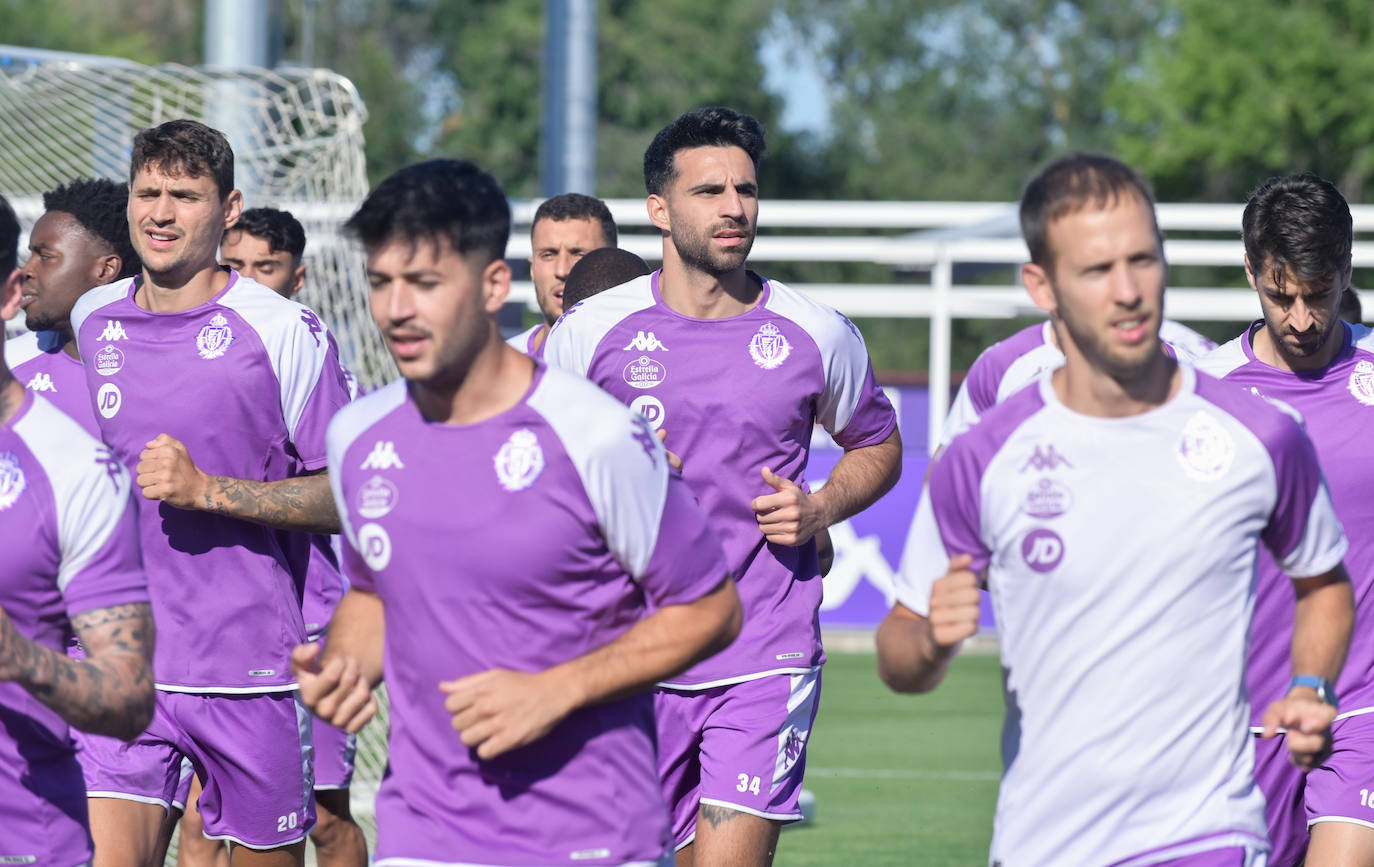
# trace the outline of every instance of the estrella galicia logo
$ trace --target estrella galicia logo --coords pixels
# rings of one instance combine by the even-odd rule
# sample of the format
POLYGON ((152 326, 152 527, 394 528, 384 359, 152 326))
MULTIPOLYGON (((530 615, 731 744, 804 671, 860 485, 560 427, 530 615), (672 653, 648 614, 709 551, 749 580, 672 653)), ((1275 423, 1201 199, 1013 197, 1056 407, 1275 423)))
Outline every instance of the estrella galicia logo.
POLYGON ((1063 558, 1065 551, 1063 542, 1057 533, 1047 528, 1037 528, 1032 530, 1024 537, 1021 547, 1023 557, 1026 563, 1032 570, 1043 574, 1051 571, 1059 565, 1063 558))
POLYGON ((646 389, 653 388, 661 384, 666 378, 666 367, 660 362, 646 355, 642 355, 626 364, 622 376, 627 385, 637 389, 646 389))
POLYGON ((1057 517, 1067 512, 1072 502, 1072 495, 1067 487, 1048 477, 1041 477, 1028 493, 1023 505, 1023 511, 1034 518, 1045 519, 1057 517))
POLYGON ((120 371, 124 364, 124 353, 112 344, 107 344, 96 353, 94 359, 94 367, 101 376, 111 376, 120 371))

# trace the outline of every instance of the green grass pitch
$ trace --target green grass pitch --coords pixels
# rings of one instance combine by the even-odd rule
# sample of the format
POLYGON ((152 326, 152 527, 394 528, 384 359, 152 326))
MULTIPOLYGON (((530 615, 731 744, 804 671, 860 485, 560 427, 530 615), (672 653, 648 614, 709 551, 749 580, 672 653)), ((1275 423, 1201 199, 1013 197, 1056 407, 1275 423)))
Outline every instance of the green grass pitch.
POLYGON ((877 678, 875 656, 870 653, 833 653, 824 667, 820 710, 810 742, 805 786, 817 795, 815 823, 783 831, 775 864, 779 867, 922 865, 926 867, 986 864, 1000 768, 999 739, 1003 710, 998 657, 991 655, 965 655, 955 660, 946 681, 933 693, 920 696, 893 695, 877 678))

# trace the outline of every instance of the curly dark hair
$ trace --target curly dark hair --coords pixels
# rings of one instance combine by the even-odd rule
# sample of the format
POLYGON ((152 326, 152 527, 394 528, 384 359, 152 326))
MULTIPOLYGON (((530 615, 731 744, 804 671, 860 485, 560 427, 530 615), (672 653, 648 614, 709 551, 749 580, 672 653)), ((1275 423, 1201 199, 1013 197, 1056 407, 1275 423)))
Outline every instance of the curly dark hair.
POLYGON ((1303 284, 1313 286, 1328 283, 1351 264, 1353 237, 1352 215, 1346 200, 1332 183, 1310 172, 1268 178, 1254 191, 1245 208, 1242 219, 1243 241, 1252 271, 1258 276, 1266 267, 1275 285, 1282 288, 1288 269, 1303 284))
POLYGON ((531 224, 531 234, 536 225, 543 220, 551 220, 557 222, 568 220, 591 220, 599 222, 604 241, 613 248, 618 242, 617 227, 609 209, 602 200, 595 197, 577 193, 563 193, 547 199, 541 203, 537 209, 531 224))
POLYGON ((0 282, 4 281, 17 267, 18 255, 18 242, 21 231, 20 224, 12 207, 4 197, 0 195, 0 282))
POLYGON ((133 247, 127 220, 128 189, 125 185, 104 178, 81 178, 58 187, 43 194, 44 211, 57 211, 69 214, 88 232, 104 242, 112 254, 120 256, 121 268, 116 280, 136 275, 141 269, 141 262, 133 247))
POLYGON ((287 252, 297 264, 301 261, 306 244, 305 231, 300 222, 288 211, 267 207, 257 207, 243 210, 238 220, 228 231, 241 231, 267 242, 270 253, 287 252))
POLYGON ((231 146, 223 133, 200 122, 188 119, 178 119, 141 131, 135 136, 131 153, 130 183, 144 167, 154 167, 166 174, 181 175, 197 178, 209 175, 215 183, 222 201, 234 190, 234 156, 231 146))
POLYGON ((497 180, 468 160, 434 159, 403 167, 378 184, 344 225, 345 234, 360 242, 370 252, 393 240, 447 242, 455 253, 482 267, 504 257, 511 226, 511 215, 507 198, 497 180))
POLYGON ((685 113, 657 133, 645 152, 643 164, 644 179, 647 193, 661 196, 676 175, 675 156, 678 151, 699 147, 724 146, 738 146, 747 153, 756 169, 766 149, 765 131, 758 120, 751 116, 723 107, 706 107, 685 113))

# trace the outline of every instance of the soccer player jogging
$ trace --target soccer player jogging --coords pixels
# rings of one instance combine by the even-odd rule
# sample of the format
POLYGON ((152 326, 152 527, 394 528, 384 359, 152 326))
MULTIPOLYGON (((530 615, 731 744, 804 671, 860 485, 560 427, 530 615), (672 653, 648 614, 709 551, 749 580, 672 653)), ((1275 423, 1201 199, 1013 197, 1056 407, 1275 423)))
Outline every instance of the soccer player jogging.
POLYGON ((822 592, 814 538, 821 530, 867 507, 894 484, 900 472, 901 445, 893 409, 875 383, 865 346, 855 327, 838 312, 745 268, 759 213, 757 164, 764 150, 764 132, 755 119, 722 107, 687 112, 659 132, 644 154, 649 219, 663 234, 663 269, 600 294, 567 313, 552 330, 545 350, 549 364, 578 372, 643 414, 682 458, 684 477, 720 532, 745 610, 742 636, 725 652, 662 684, 656 698, 662 776, 674 823, 679 865, 765 865, 771 862, 781 824, 802 818, 797 802, 824 660, 817 621, 822 592), (845 450, 823 489, 811 493, 804 482, 811 434, 819 421, 845 450))
POLYGON ((388 771, 377 798, 378 865, 657 865, 669 850, 668 819, 657 787, 652 699, 644 690, 726 645, 738 629, 740 608, 715 534, 641 418, 582 379, 532 360, 501 341, 495 317, 509 293, 510 271, 503 257, 511 225, 506 196, 493 178, 467 161, 435 160, 401 170, 377 186, 345 226, 366 247, 372 313, 404 378, 349 405, 329 426, 329 468, 346 537, 344 560, 351 586, 334 616, 322 660, 315 644, 298 647, 295 659, 305 701, 322 717, 355 732, 375 711, 371 688, 385 676, 392 705, 388 771))
MULTIPOLYGON (((980 580, 989 588, 998 618, 1007 709, 1003 738, 1004 765, 989 860, 998 865, 1255 864, 1267 849, 1263 796, 1255 785, 1243 669, 1258 545, 1266 546, 1289 576, 1296 596, 1292 670, 1332 680, 1340 671, 1353 623, 1353 603, 1342 560, 1347 547, 1310 442, 1294 419, 1260 399, 1161 353, 1158 333, 1167 270, 1148 188, 1132 169, 1106 157, 1074 154, 1051 163, 1028 184, 1021 205, 1021 223, 1032 258, 1021 273, 1034 302, 1053 317, 1066 363, 994 408, 938 457, 918 510, 896 586, 897 603, 878 630, 879 674, 894 689, 920 692, 937 686, 961 641, 977 631, 980 580)), ((1262 719, 1268 736, 1285 726, 1292 761, 1311 768, 1327 750, 1335 711, 1308 688, 1297 687, 1270 703, 1262 719)))
POLYGON ((28 332, 6 342, 5 357, 14 376, 30 390, 43 395, 79 423, 95 438, 100 435, 70 319, 72 309, 79 297, 91 288, 135 275, 141 266, 131 243, 126 214, 128 186, 106 179, 79 179, 42 194, 45 211, 31 230, 29 244, 30 256, 22 270, 22 307, 28 332))
MULTIPOLYGON (((1337 515, 1351 536, 1345 562, 1352 578, 1357 621, 1367 624, 1374 613, 1374 541, 1367 529, 1374 525, 1374 463, 1367 446, 1367 424, 1374 419, 1374 337, 1367 326, 1342 323, 1338 313, 1351 279, 1352 217, 1346 201, 1331 183, 1309 173, 1266 180, 1251 196, 1242 216, 1246 274, 1258 297, 1262 316, 1242 334, 1199 362, 1199 368, 1301 415, 1327 477, 1337 515)), ((1267 818, 1274 849, 1270 865, 1289 867, 1303 861, 1310 867, 1330 865, 1374 865, 1374 827, 1367 790, 1374 770, 1374 638, 1367 628, 1357 631, 1338 681, 1291 678, 1320 673, 1286 665, 1288 649, 1295 636, 1291 595, 1279 563, 1262 552, 1247 672, 1248 689, 1256 710, 1295 687, 1340 708, 1333 729, 1335 752, 1306 775, 1286 762, 1283 739, 1256 741, 1256 776, 1267 802, 1267 818)), ((1252 710, 1251 724, 1258 733, 1264 721, 1252 710)))
MULTIPOLYGON (((365 836, 351 815, 349 789, 354 768, 357 738, 312 716, 316 813, 317 822, 308 834, 316 849, 316 858, 321 867, 362 867, 367 860, 365 836)), ((306 267, 303 262, 306 240, 305 229, 291 213, 276 208, 261 207, 245 209, 234 226, 225 233, 220 250, 221 264, 289 299, 295 297, 305 285, 306 267)), ((304 586, 302 609, 308 641, 320 640, 345 589, 330 535, 312 535, 304 586)), ((225 857, 222 841, 206 839, 195 802, 201 790, 198 781, 190 790, 188 808, 181 823, 178 851, 178 867, 211 867, 225 857)), ((346 369, 343 373, 352 393, 355 380, 346 369)))
POLYGON ((205 788, 199 802, 207 836, 231 841, 233 864, 301 864, 306 832, 313 823, 310 729, 290 667, 290 651, 306 637, 296 581, 308 552, 308 533, 338 532, 325 467, 324 432, 330 417, 347 402, 347 391, 329 335, 313 312, 217 264, 221 236, 239 216, 242 195, 233 187, 233 155, 223 135, 195 121, 178 120, 138 133, 132 146, 128 213, 132 240, 144 267, 140 276, 92 290, 80 299, 71 317, 81 355, 90 361, 86 375, 103 438, 137 476, 140 531, 153 608, 163 626, 155 657, 159 707, 148 732, 114 754, 82 753, 92 811, 105 814, 108 837, 97 836, 97 858, 113 863, 148 863, 156 828, 179 783, 182 757, 189 758, 205 788))
POLYGON ((570 305, 564 302, 564 286, 571 269, 588 252, 603 248, 615 248, 618 238, 617 227, 608 208, 600 199, 577 193, 565 193, 548 198, 537 208, 531 228, 530 276, 535 288, 536 300, 542 315, 542 321, 507 341, 511 346, 533 357, 542 357, 545 341, 552 325, 570 305))
MULTIPOLYGON (((155 634, 140 557, 130 476, 108 450, 37 392, 27 391, 0 359, 0 538, 8 542, 0 573, 0 861, 13 864, 88 865, 92 856, 84 782, 68 727, 127 740, 145 729, 153 713, 154 693, 150 662, 155 634), (73 633, 87 649, 83 659, 70 659, 62 650, 73 633)), ((8 203, 0 199, 0 316, 5 323, 17 316, 21 302, 20 274, 15 268, 19 225, 8 203)))

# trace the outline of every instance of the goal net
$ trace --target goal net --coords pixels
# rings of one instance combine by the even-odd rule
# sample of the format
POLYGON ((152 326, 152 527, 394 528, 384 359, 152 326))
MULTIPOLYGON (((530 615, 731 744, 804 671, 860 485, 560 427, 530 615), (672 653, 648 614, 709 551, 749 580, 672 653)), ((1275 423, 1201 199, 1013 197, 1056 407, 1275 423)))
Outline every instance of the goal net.
MULTIPOLYGON (((236 184, 244 190, 246 207, 271 206, 291 211, 305 226, 307 280, 299 299, 317 312, 334 332, 344 361, 367 390, 394 378, 394 367, 367 312, 367 290, 362 254, 340 236, 340 226, 367 193, 362 128, 367 112, 350 80, 323 69, 227 70, 166 65, 152 67, 117 58, 77 55, 0 45, 0 192, 12 202, 26 233, 42 213, 41 193, 77 178, 94 176, 126 181, 133 137, 139 130, 178 118, 195 118, 227 133, 235 150, 236 184)), ((386 701, 381 693, 382 714, 361 734, 352 789, 353 811, 371 841, 375 839, 373 805, 386 760, 386 701)))
POLYGON ((10 199, 26 231, 41 214, 41 193, 81 176, 126 180, 133 137, 139 130, 178 118, 195 118, 227 133, 234 148, 236 183, 244 191, 246 207, 271 206, 291 211, 306 227, 308 279, 299 299, 320 314, 335 333, 344 360, 366 389, 394 378, 394 368, 366 311, 366 285, 361 253, 340 236, 340 226, 367 193, 362 128, 367 112, 350 80, 324 69, 231 70, 164 65, 152 67, 121 59, 0 46, 0 192, 10 199))

